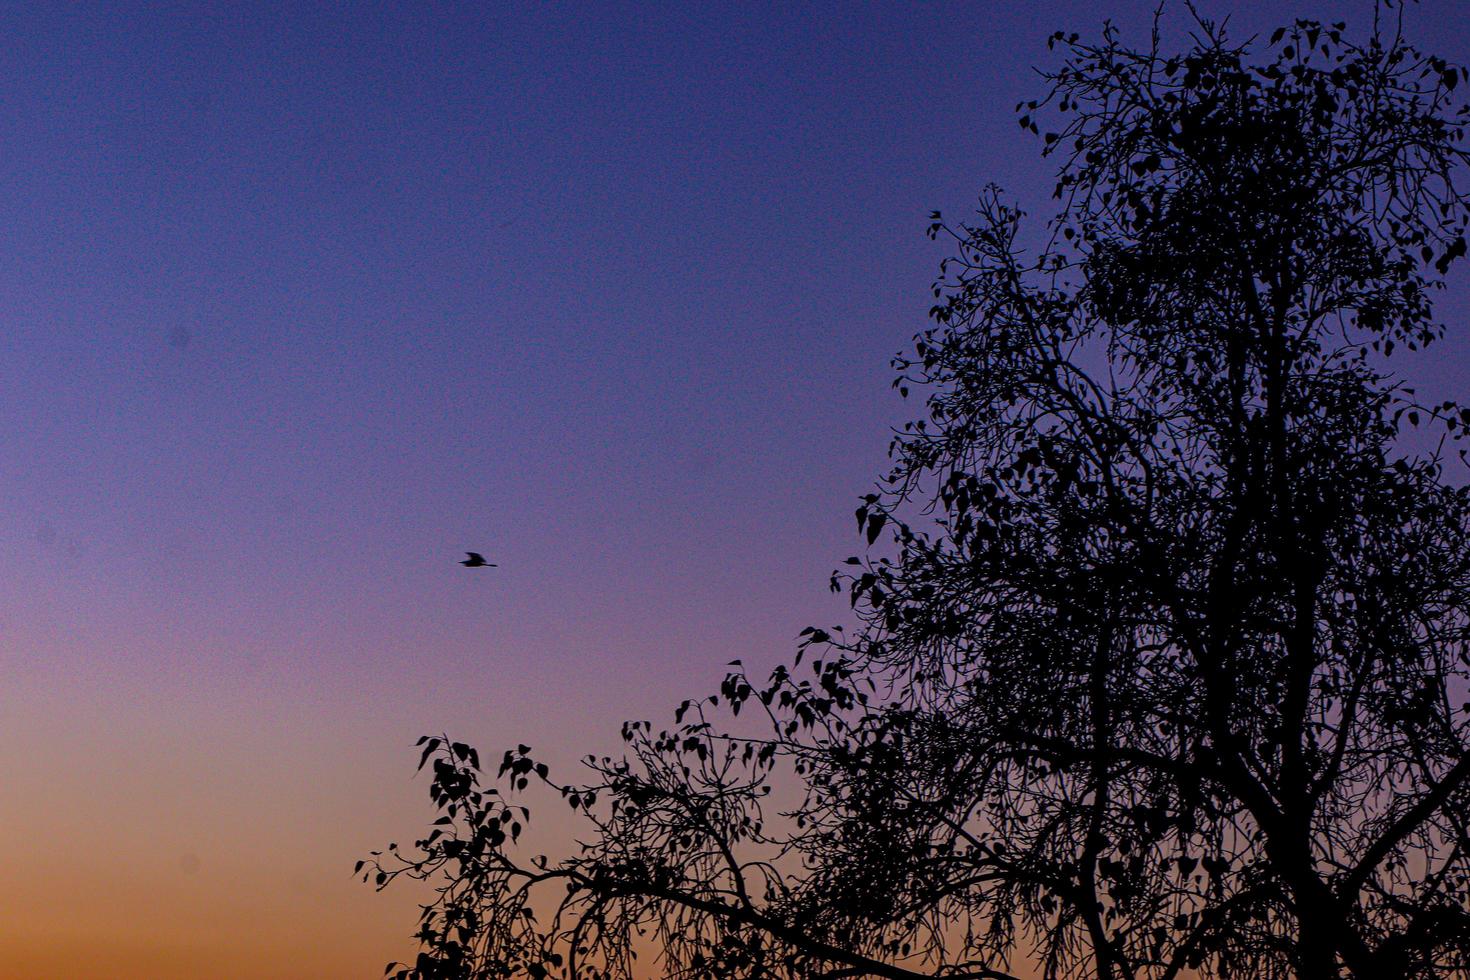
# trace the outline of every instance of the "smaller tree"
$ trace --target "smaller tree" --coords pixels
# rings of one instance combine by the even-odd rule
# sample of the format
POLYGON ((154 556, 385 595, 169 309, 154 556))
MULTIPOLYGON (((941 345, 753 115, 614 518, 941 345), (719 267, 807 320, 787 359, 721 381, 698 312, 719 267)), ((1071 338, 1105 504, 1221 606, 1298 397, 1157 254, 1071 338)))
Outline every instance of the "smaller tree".
POLYGON ((1109 28, 1097 44, 1056 34, 1063 60, 1044 99, 1022 106, 1021 126, 1040 135, 1042 116, 1060 117, 1043 150, 1061 160, 1050 243, 1033 255, 1021 245, 1021 214, 987 192, 973 224, 932 226, 955 245, 935 287, 934 323, 897 362, 899 388, 927 390, 927 414, 896 437, 891 475, 856 511, 870 545, 890 534, 895 556, 858 560, 833 585, 848 592, 864 626, 855 637, 809 628, 794 665, 757 684, 737 668, 714 697, 681 706, 671 729, 628 723, 623 757, 590 759, 587 782, 560 786, 524 745, 505 754, 498 771, 512 793, 546 782, 588 821, 582 851, 556 862, 516 856, 527 810, 482 784, 474 749, 439 737, 422 742, 441 819, 412 855, 376 855, 366 868, 380 887, 400 875, 444 878, 419 932, 426 951, 398 976, 635 978, 635 955, 656 952, 665 977, 937 977, 1012 980, 1032 965, 1050 980, 1185 977, 1424 980, 1470 974, 1470 547, 1470 491, 1445 481, 1441 456, 1401 449, 1399 427, 1432 422, 1458 438, 1470 416, 1452 403, 1423 404, 1387 371, 1387 356, 1440 338, 1430 299, 1465 248, 1470 203, 1457 187, 1466 115, 1448 101, 1467 73, 1394 39, 1347 40, 1343 26, 1300 21, 1274 34, 1261 64, 1206 22, 1185 53, 1126 47, 1109 28), (794 780, 799 802, 773 814, 768 794, 794 780), (761 735, 733 731, 740 711, 759 713, 761 735))

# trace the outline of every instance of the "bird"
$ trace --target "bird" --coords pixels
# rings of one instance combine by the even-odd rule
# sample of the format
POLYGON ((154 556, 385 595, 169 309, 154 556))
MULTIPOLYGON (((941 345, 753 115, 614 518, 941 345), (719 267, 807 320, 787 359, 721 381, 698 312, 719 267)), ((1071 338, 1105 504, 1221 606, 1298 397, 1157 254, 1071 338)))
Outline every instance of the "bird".
POLYGON ((495 564, 486 562, 481 554, 473 552, 466 552, 467 558, 458 563, 470 568, 487 567, 499 567, 495 564))

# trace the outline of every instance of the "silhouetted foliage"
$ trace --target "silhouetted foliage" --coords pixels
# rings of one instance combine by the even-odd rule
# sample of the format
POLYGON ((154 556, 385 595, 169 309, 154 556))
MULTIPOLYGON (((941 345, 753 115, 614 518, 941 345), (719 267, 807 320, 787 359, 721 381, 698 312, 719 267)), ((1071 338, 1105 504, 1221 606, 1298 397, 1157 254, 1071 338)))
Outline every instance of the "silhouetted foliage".
POLYGON ((716 696, 682 706, 671 729, 626 724, 624 757, 591 759, 585 783, 558 785, 525 745, 504 754, 497 773, 508 795, 545 782, 586 818, 585 846, 562 861, 517 856, 528 812, 485 785, 473 749, 438 738, 423 743, 441 819, 412 854, 368 863, 380 886, 404 873, 442 883, 422 922, 423 956, 398 977, 633 977, 639 952, 667 977, 1006 977, 1035 965, 1048 977, 1441 978, 1470 971, 1470 634, 1470 493, 1443 478, 1441 449, 1461 435, 1470 415, 1451 403, 1423 404, 1387 371, 1386 357, 1441 336, 1430 302, 1450 264, 1466 253, 1467 200, 1456 187, 1466 110, 1448 103, 1467 73, 1381 34, 1355 45, 1339 26, 1300 21, 1270 37, 1262 64, 1205 22, 1185 54, 1130 49, 1108 28, 1096 44, 1056 34, 1063 62, 1020 120, 1060 163, 1056 214, 1042 248, 1024 248, 1021 214, 988 190, 971 224, 932 224, 955 247, 936 284, 933 324, 897 362, 899 388, 927 392, 927 413, 893 441, 894 470, 856 512, 865 540, 893 547, 833 577, 863 621, 856 636, 809 628, 794 664, 759 682, 735 667, 716 696), (1410 451, 1400 427, 1442 427, 1435 451, 1410 451), (800 791, 778 813, 767 795, 791 781, 800 791))

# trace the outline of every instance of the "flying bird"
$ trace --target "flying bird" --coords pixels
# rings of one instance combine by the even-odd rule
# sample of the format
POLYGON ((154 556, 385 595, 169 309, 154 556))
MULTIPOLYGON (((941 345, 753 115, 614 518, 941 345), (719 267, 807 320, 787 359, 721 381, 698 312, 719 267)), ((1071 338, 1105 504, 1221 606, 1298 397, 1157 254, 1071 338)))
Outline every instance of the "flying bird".
POLYGON ((466 552, 467 558, 458 563, 470 568, 487 567, 499 567, 495 564, 486 562, 481 554, 473 552, 466 552))

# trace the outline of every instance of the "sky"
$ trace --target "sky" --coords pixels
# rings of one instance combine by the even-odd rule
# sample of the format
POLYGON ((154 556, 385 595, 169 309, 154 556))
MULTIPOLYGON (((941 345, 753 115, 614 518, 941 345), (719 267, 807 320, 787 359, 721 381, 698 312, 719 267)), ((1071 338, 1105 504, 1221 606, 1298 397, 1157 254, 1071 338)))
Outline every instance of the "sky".
MULTIPOLYGON (((1096 33, 1105 15, 1143 41, 1153 3, 1033 4, 9 4, 0 9, 0 883, 0 978, 376 978, 387 961, 412 955, 416 891, 365 887, 350 870, 370 849, 420 836, 433 816, 413 741, 444 730, 491 755, 524 741, 567 773, 582 754, 616 750, 621 720, 666 717, 681 699, 713 692, 731 658, 759 667, 790 656, 801 627, 842 621, 846 602, 825 589, 829 570, 860 548, 851 508, 884 469, 889 428, 915 413, 890 390, 888 359, 922 328, 942 248, 923 235, 930 209, 962 215, 990 181, 1042 213, 1052 172, 1015 123, 1014 103, 1034 96, 1054 29, 1096 33), (455 563, 469 549, 501 567, 470 571, 455 563)), ((1241 38, 1302 15, 1368 25, 1370 3, 1201 3, 1241 38)), ((1451 339, 1410 367, 1444 398, 1465 392, 1470 303, 1450 297, 1451 339)), ((1409 34, 1450 59, 1470 62, 1470 15, 1453 1, 1409 7, 1409 34)), ((532 823, 549 850, 569 831, 532 823)))

